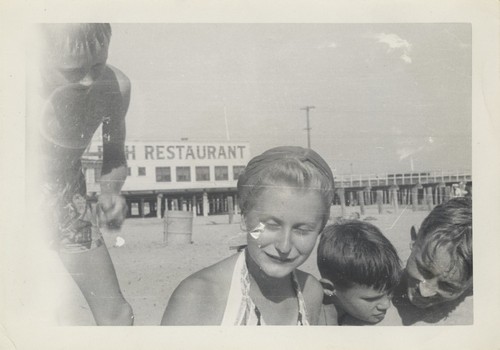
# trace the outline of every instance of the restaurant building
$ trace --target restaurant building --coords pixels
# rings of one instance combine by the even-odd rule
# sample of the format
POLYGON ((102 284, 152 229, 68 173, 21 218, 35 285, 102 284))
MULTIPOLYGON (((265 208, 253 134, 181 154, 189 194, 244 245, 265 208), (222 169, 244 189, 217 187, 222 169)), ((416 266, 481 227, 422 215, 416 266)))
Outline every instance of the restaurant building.
MULTIPOLYGON (((181 141, 127 141, 125 147, 128 170, 128 177, 122 189, 122 193, 127 201, 129 211, 128 216, 137 216, 141 217, 152 216, 161 217, 166 209, 171 210, 193 210, 196 215, 208 215, 228 212, 228 205, 233 205, 236 210, 237 196, 236 186, 238 177, 250 159, 249 142, 203 142, 181 141)), ((99 181, 102 162, 102 142, 92 142, 83 157, 83 164, 87 185, 87 191, 91 196, 99 193, 99 181)))

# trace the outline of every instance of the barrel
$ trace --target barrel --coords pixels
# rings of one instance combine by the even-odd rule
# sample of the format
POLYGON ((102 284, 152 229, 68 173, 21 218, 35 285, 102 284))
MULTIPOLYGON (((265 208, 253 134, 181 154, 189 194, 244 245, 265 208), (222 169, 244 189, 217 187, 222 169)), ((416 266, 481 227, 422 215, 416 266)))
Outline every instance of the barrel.
POLYGON ((192 243, 192 237, 193 215, 191 211, 177 211, 165 211, 164 220, 164 244, 170 245, 183 244, 188 244, 192 243))

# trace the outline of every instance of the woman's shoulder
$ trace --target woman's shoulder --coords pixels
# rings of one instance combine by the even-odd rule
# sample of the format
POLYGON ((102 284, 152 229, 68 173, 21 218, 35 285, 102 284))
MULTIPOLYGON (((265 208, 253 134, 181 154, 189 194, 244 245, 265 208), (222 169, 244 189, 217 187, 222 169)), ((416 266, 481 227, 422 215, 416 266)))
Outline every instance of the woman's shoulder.
POLYGON ((320 315, 323 297, 323 289, 321 285, 317 279, 312 275, 306 272, 296 269, 295 273, 300 288, 306 304, 309 323, 313 325, 319 324, 318 323, 320 315))
POLYGON ((321 285, 317 279, 311 274, 301 270, 297 269, 295 272, 299 285, 303 293, 312 294, 321 298, 322 300, 323 293, 323 289, 321 285))
POLYGON ((162 320, 162 324, 167 325, 212 325, 220 324, 226 304, 232 273, 237 256, 234 255, 215 264, 201 270, 191 275, 182 281, 174 291, 169 301, 162 320))

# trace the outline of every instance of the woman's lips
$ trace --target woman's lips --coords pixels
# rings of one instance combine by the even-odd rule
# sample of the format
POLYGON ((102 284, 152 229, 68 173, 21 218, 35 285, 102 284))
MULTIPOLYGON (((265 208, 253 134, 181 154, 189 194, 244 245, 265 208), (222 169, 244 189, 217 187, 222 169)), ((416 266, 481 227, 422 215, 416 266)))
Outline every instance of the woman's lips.
POLYGON ((294 261, 296 259, 294 258, 282 258, 278 256, 273 255, 266 253, 265 253, 269 258, 275 261, 282 263, 289 263, 294 261))

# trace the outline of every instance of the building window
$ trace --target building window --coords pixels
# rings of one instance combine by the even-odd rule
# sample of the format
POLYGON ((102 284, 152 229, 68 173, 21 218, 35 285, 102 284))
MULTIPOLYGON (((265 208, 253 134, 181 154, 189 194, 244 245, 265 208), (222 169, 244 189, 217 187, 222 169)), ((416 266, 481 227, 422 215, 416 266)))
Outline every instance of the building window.
POLYGON ((156 167, 156 182, 170 182, 171 180, 171 174, 170 167, 156 167))
POLYGON ((215 166, 215 180, 217 181, 221 181, 228 180, 228 167, 226 166, 215 166))
POLYGON ((131 167, 127 167, 127 176, 131 176, 131 167))
POLYGON ((176 181, 179 182, 187 182, 191 181, 190 167, 176 167, 176 181))
POLYGON ((145 176, 146 174, 146 168, 144 167, 138 167, 138 176, 145 176))
POLYGON ((233 180, 238 180, 239 177, 242 172, 244 171, 245 167, 246 166, 233 166, 233 180))
POLYGON ((195 168, 196 174, 196 181, 210 181, 210 176, 209 167, 207 166, 198 166, 195 168))

